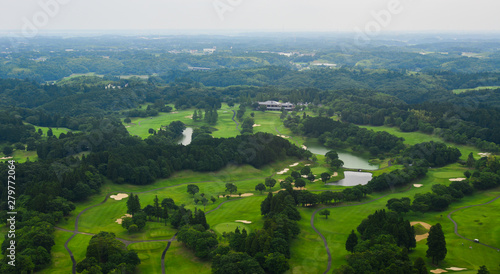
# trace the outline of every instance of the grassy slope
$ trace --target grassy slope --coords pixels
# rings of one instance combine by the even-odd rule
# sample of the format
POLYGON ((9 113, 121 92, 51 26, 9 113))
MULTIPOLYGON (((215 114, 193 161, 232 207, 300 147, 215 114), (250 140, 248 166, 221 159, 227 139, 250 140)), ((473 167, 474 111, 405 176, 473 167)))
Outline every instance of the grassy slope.
POLYGON ((500 87, 500 86, 482 86, 480 87, 464 89, 457 89, 451 90, 454 92, 452 93, 458 94, 469 91, 476 91, 492 89, 499 89, 500 87))

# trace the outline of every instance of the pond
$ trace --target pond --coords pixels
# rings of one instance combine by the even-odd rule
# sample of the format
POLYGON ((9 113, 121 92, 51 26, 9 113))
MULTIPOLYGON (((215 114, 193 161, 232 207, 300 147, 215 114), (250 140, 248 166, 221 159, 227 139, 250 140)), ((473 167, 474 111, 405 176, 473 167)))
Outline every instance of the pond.
MULTIPOLYGON (((341 150, 336 150, 339 156, 339 159, 343 161, 345 168, 362 169, 367 170, 375 170, 379 168, 379 165, 369 163, 369 159, 358 154, 352 152, 341 150)), ((308 150, 315 154, 325 155, 329 151, 331 150, 317 143, 304 143, 308 150)))
POLYGON ((183 134, 182 138, 178 142, 178 144, 181 144, 185 146, 189 145, 191 143, 192 139, 193 128, 188 127, 183 131, 182 135, 183 134))
POLYGON ((327 185, 351 186, 362 185, 366 185, 372 178, 372 174, 368 172, 358 172, 346 171, 344 172, 345 178, 336 182, 332 183, 327 183, 327 185))

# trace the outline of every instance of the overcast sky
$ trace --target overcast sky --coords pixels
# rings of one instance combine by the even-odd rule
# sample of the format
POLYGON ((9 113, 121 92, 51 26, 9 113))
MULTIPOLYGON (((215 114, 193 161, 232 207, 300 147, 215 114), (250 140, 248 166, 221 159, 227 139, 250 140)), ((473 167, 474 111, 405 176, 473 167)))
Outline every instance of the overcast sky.
POLYGON ((230 30, 244 31, 248 30, 271 31, 355 31, 356 29, 370 31, 453 31, 457 30, 472 31, 500 31, 500 0, 309 0, 0 0, 0 29, 19 31, 35 27, 39 30, 209 30, 219 31, 230 30))

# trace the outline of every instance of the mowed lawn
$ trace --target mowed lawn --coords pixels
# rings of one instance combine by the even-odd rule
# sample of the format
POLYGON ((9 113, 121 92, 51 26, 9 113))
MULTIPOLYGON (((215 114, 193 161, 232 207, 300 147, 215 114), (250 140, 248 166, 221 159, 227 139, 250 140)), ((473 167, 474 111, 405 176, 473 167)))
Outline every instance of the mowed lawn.
MULTIPOLYGON (((175 241, 171 245, 165 257, 165 273, 186 273, 207 274, 211 273, 211 263, 206 261, 202 261, 195 256, 193 252, 184 247, 182 243, 175 241)), ((145 274, 154 273, 162 273, 161 272, 140 272, 145 274)), ((142 266, 139 267, 141 270, 142 266)), ((161 269, 161 263, 160 266, 161 269)))
POLYGON ((377 131, 385 131, 389 133, 398 137, 401 137, 405 139, 404 143, 409 145, 413 145, 424 142, 430 142, 430 141, 446 143, 448 146, 452 146, 458 148, 462 154, 461 159, 466 160, 468 155, 472 152, 476 159, 480 158, 479 153, 484 151, 480 151, 475 147, 471 146, 459 145, 446 142, 439 137, 435 135, 431 135, 420 132, 401 132, 398 128, 394 127, 382 126, 359 126, 363 128, 370 129, 377 131))
POLYGON ((130 250, 135 250, 138 254, 139 259, 141 260, 141 264, 137 268, 139 273, 161 273, 161 256, 163 251, 167 245, 167 242, 146 242, 144 243, 134 243, 129 245, 128 248, 130 250))

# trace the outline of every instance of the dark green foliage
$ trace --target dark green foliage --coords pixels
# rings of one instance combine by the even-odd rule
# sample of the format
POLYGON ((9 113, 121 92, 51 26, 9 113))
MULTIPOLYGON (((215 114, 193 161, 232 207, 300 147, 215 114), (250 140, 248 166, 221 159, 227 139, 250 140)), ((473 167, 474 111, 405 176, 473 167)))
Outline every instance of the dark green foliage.
POLYGON ((270 188, 271 191, 273 186, 274 187, 276 183, 276 180, 270 177, 269 177, 265 179, 265 185, 270 188))
POLYGON ((193 195, 193 198, 195 194, 199 192, 199 187, 197 185, 193 184, 189 184, 187 187, 187 192, 192 195, 193 195))
POLYGON ((328 219, 329 214, 330 216, 330 211, 327 209, 325 209, 321 211, 320 210, 319 215, 321 215, 325 216, 325 219, 328 219))
POLYGON ((354 250, 356 246, 358 243, 358 238, 353 229, 347 239, 345 246, 347 251, 354 253, 354 250))
POLYGON ((98 234, 93 236, 88 245, 85 259, 77 264, 76 268, 79 273, 85 270, 89 271, 92 267, 96 266, 100 267, 102 273, 109 273, 114 271, 123 269, 129 272, 133 272, 138 264, 140 264, 140 260, 135 251, 128 251, 123 243, 115 239, 115 233, 101 232, 98 234))
POLYGON ((206 230, 202 225, 188 226, 186 225, 181 228, 179 232, 177 237, 179 241, 183 242, 186 246, 194 251, 196 256, 204 259, 208 258, 213 250, 217 247, 218 243, 217 239, 215 234, 206 230))
POLYGON ((485 265, 484 265, 480 266, 480 267, 477 273, 480 274, 489 274, 490 272, 485 265))
POLYGON ((427 274, 430 272, 427 269, 426 265, 424 261, 421 257, 419 257, 415 260, 413 268, 417 271, 414 273, 419 274, 427 274))
POLYGON ((264 271, 257 261, 246 253, 230 251, 230 252, 224 255, 219 255, 214 257, 212 264, 212 273, 217 274, 232 274, 236 273, 249 274, 264 274, 264 271))
POLYGON ((329 180, 331 176, 330 175, 330 174, 325 172, 320 175, 321 176, 321 180, 325 183, 329 180))
POLYGON ((133 195, 135 194, 131 193, 128 198, 127 201, 127 213, 133 215, 141 210, 140 202, 138 196, 139 195, 133 195))
POLYGON ((230 193, 231 194, 237 192, 237 186, 233 183, 226 183, 226 189, 225 191, 230 193))
POLYGON ((427 243, 428 249, 426 253, 426 257, 432 258, 432 263, 439 264, 439 262, 445 259, 447 253, 446 242, 444 234, 441 225, 438 223, 430 228, 429 235, 427 239, 427 243))
POLYGON ((261 193, 262 195, 262 193, 266 188, 266 186, 262 183, 258 183, 260 184, 256 185, 255 189, 256 191, 260 191, 261 193))
POLYGON ((417 144, 408 148, 402 153, 403 159, 398 161, 407 164, 414 163, 418 160, 425 160, 428 165, 432 167, 439 167, 456 162, 460 158, 461 154, 457 148, 453 147, 449 147, 442 143, 435 143, 434 141, 417 144))

